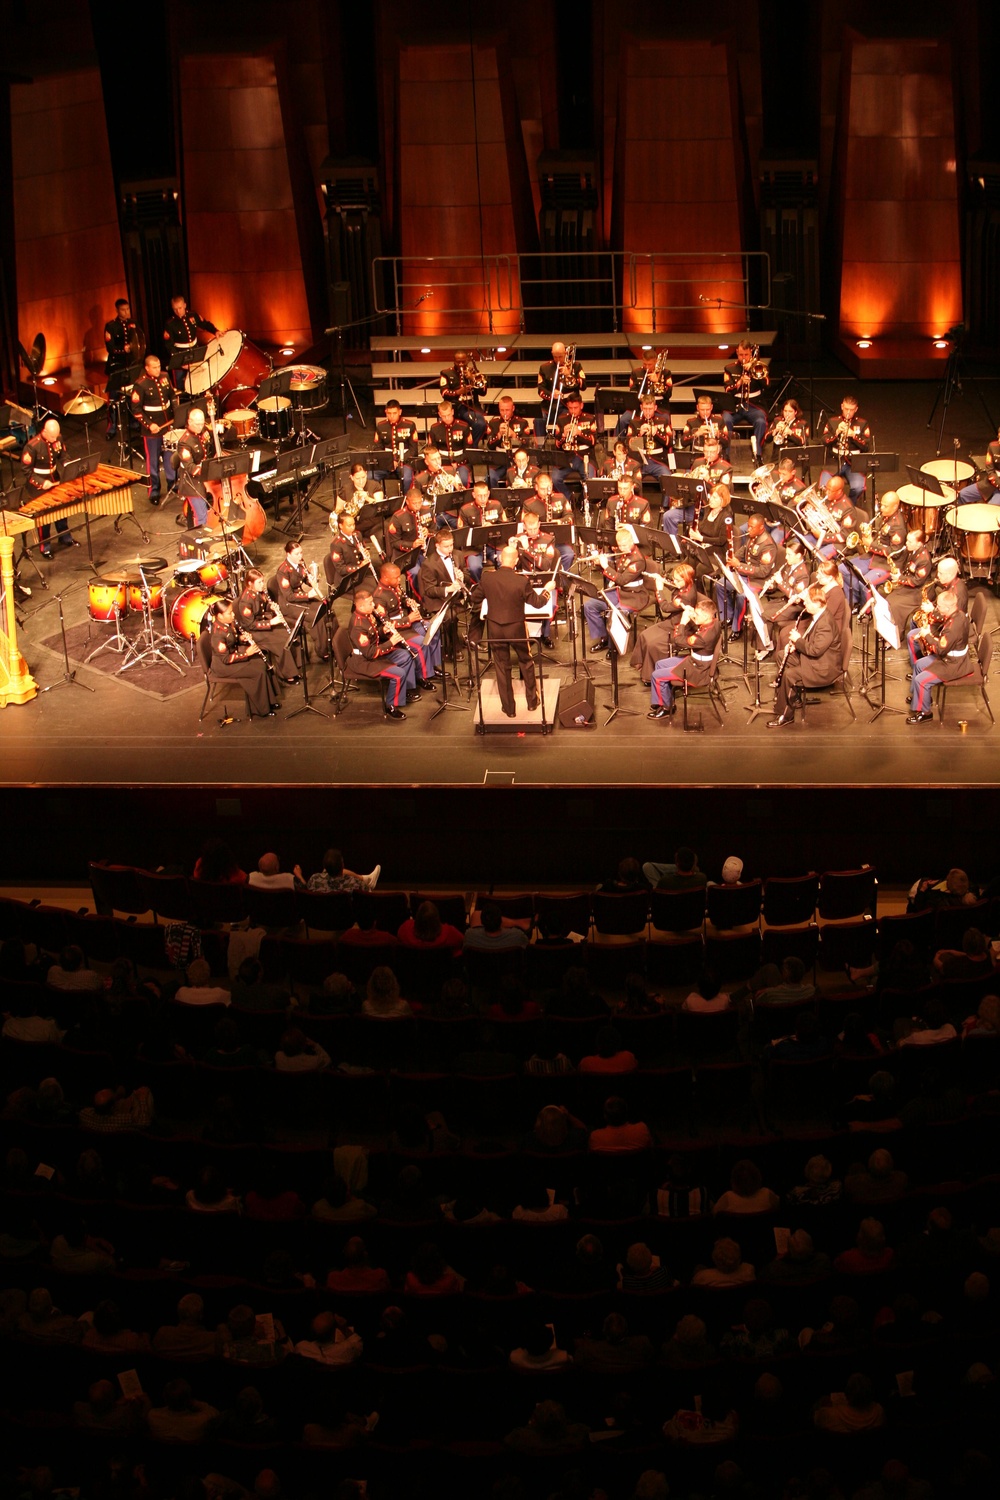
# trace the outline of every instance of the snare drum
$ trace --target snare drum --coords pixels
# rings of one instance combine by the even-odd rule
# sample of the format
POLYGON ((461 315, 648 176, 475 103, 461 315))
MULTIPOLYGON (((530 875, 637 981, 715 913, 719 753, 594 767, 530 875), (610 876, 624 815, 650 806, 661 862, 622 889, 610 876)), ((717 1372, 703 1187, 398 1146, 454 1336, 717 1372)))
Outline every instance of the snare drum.
POLYGON ((88 581, 88 611, 90 618, 96 621, 107 622, 124 615, 128 609, 128 591, 125 583, 105 578, 99 577, 88 581))
POLYGON ((227 411, 223 419, 223 425, 236 440, 242 443, 257 435, 257 416, 251 409, 240 407, 227 411))
POLYGON ((173 428, 161 434, 163 450, 172 454, 175 453, 184 429, 178 428, 173 428))
POLYGON ((196 557, 185 558, 175 565, 174 576, 176 583, 188 586, 197 584, 206 589, 213 589, 216 584, 224 582, 228 575, 225 563, 218 557, 196 557))
POLYGON ((257 413, 260 434, 266 441, 278 443, 288 438, 292 432, 292 401, 287 396, 271 396, 258 402, 257 413))
POLYGON ((168 621, 173 632, 184 640, 196 639, 200 634, 203 619, 215 597, 212 592, 197 586, 176 583, 167 587, 164 593, 168 621))
POLYGON ((920 465, 920 472, 934 476, 941 484, 957 490, 965 486, 974 476, 974 466, 967 461, 944 458, 935 458, 920 465))
POLYGON ((311 365, 297 365, 284 367, 291 372, 290 396, 292 405, 298 410, 313 411, 326 407, 328 401, 327 380, 327 373, 322 367, 311 365))
POLYGON ((961 506, 951 506, 946 515, 947 522, 961 533, 960 542, 962 555, 968 564, 986 565, 988 573, 992 571, 992 564, 1000 552, 1000 541, 997 536, 1000 531, 1000 508, 992 505, 975 503, 961 506))
MULTIPOLYGON (((149 607, 152 612, 157 612, 161 609, 163 600, 163 585, 158 581, 152 579, 149 583, 149 607)), ((143 590, 141 585, 128 585, 127 597, 129 610, 138 613, 142 613, 143 607, 143 590)))
POLYGON ((897 492, 901 502, 908 529, 923 528, 925 536, 929 539, 936 535, 942 524, 941 519, 944 508, 953 504, 953 496, 939 497, 928 492, 913 484, 900 486, 897 492))

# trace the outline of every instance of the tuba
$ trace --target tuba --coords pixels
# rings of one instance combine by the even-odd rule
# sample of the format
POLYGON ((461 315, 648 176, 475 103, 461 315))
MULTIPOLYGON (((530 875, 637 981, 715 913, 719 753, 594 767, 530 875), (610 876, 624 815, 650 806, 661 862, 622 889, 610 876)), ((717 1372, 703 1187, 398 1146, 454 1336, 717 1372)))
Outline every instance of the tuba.
POLYGON ((794 507, 799 518, 809 531, 818 536, 839 542, 843 539, 838 522, 819 495, 819 484, 815 483, 802 492, 794 507))

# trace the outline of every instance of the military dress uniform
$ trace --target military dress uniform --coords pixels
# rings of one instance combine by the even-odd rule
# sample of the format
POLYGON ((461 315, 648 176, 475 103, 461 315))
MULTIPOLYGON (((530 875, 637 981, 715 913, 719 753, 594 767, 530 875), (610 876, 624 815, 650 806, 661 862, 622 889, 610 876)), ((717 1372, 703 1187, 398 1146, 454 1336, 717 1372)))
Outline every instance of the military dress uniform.
POLYGON ((921 654, 915 658, 911 689, 911 714, 930 713, 933 687, 938 683, 955 681, 969 675, 973 669, 969 643, 970 625, 969 616, 962 610, 957 611, 941 625, 937 633, 922 639, 921 654))
POLYGON ((771 440, 775 462, 779 459, 784 448, 800 447, 807 446, 810 438, 810 426, 804 417, 796 419, 786 429, 783 419, 779 416, 768 426, 764 441, 771 440), (780 423, 780 431, 776 434, 774 429, 780 423))
MULTIPOLYGON (((782 558, 781 550, 766 530, 756 537, 748 537, 740 549, 738 559, 745 571, 741 575, 744 583, 759 594, 761 584, 776 570, 782 558)), ((742 628, 746 607, 744 594, 739 595, 738 602, 734 591, 727 579, 723 578, 716 584, 716 601, 720 619, 731 623, 734 635, 742 628)))
POLYGON ((718 441, 723 452, 728 451, 730 440, 730 432, 725 422, 719 414, 712 412, 704 419, 696 413, 688 418, 681 432, 680 441, 682 448, 698 453, 702 452, 705 439, 714 437, 718 441))
POLYGON ((449 401, 453 405, 456 417, 462 420, 470 429, 473 445, 479 446, 487 429, 487 421, 481 409, 481 398, 487 390, 487 377, 477 371, 473 372, 470 385, 463 391, 460 367, 456 364, 440 372, 439 383, 442 401, 449 401))
MULTIPOLYGON (((61 438, 51 443, 39 433, 27 442, 22 450, 21 461, 26 471, 26 486, 31 497, 41 496, 47 493, 45 484, 54 485, 59 482, 59 460, 66 453, 61 438)), ((67 546, 78 545, 69 528, 69 519, 64 517, 55 523, 57 533, 60 533, 60 545, 67 546)), ((42 556, 51 557, 50 537, 51 529, 50 524, 44 524, 38 528, 39 550, 42 556)))
POLYGON ((109 399, 108 421, 106 434, 109 439, 117 433, 116 411, 113 400, 121 394, 121 374, 129 367, 130 349, 137 350, 138 338, 137 324, 131 319, 124 320, 117 315, 105 324, 104 335, 107 354, 106 361, 106 386, 109 399))
MULTIPOLYGON (((571 502, 568 496, 553 489, 547 498, 543 499, 536 491, 527 496, 522 505, 522 516, 527 513, 537 515, 540 521, 552 525, 574 525, 574 516, 571 502)), ((571 568, 575 559, 573 547, 568 543, 555 543, 556 551, 562 559, 563 565, 567 570, 571 568)))
POLYGON ((373 468, 369 473, 374 480, 384 480, 391 476, 399 479, 404 497, 414 483, 414 465, 417 454, 417 428, 413 420, 401 416, 398 422, 393 422, 386 418, 376 422, 373 448, 386 451, 387 459, 391 454, 391 461, 384 467, 373 468))
POLYGON ((210 633, 213 677, 238 681, 246 693, 253 713, 261 717, 273 714, 280 702, 267 670, 263 656, 255 653, 247 654, 247 642, 242 640, 235 624, 224 625, 217 621, 212 623, 210 633))
POLYGON ((298 667, 294 657, 287 645, 287 626, 278 620, 274 604, 266 592, 258 592, 248 587, 240 595, 236 605, 236 615, 240 626, 271 659, 278 675, 286 681, 298 678, 298 667))
POLYGON ((915 551, 906 553, 905 558, 900 560, 901 580, 888 597, 890 612, 902 639, 909 615, 922 604, 922 591, 932 572, 932 562, 929 549, 922 543, 915 551))
POLYGON ((638 526, 650 526, 652 518, 651 512, 647 502, 641 493, 637 494, 633 491, 630 497, 623 497, 617 493, 608 497, 606 504, 606 515, 608 523, 616 529, 620 525, 638 526))
POLYGON ((695 688, 706 686, 710 679, 716 650, 721 636, 721 624, 714 617, 709 623, 697 624, 692 620, 683 625, 677 624, 673 632, 674 654, 655 663, 650 680, 651 709, 672 712, 675 686, 686 683, 695 688))
MULTIPOLYGON (((214 336, 218 331, 215 326, 189 307, 183 316, 171 315, 166 321, 163 333, 163 341, 166 363, 172 355, 179 351, 187 351, 195 348, 198 342, 197 333, 200 328, 214 336)), ((179 367, 171 372, 175 388, 179 390, 183 388, 185 372, 184 367, 179 367)))
POLYGON ((507 488, 516 490, 521 489, 533 490, 535 477, 540 471, 538 466, 530 461, 522 468, 513 465, 507 469, 504 477, 507 488))
POLYGON ((190 524, 199 527, 205 524, 209 508, 208 494, 201 476, 201 466, 210 453, 209 444, 205 432, 195 433, 185 428, 178 441, 175 460, 179 481, 181 477, 186 481, 183 485, 182 513, 186 513, 190 524))
POLYGON ((728 394, 737 394, 738 404, 734 411, 724 413, 724 419, 731 435, 736 421, 748 421, 753 429, 753 449, 759 460, 762 453, 768 422, 767 414, 760 402, 763 392, 770 382, 766 367, 755 356, 746 366, 739 360, 727 364, 724 369, 724 388, 728 394))
POLYGON ((531 419, 513 412, 509 420, 505 420, 498 415, 493 417, 489 421, 485 436, 485 447, 496 455, 496 462, 489 465, 489 479, 492 487, 503 486, 505 475, 512 462, 512 454, 520 448, 527 448, 534 432, 531 419))
POLYGON ((434 522, 433 501, 428 500, 422 504, 418 515, 405 505, 391 515, 386 525, 385 534, 389 560, 408 573, 414 583, 424 561, 424 546, 434 522))
POLYGON ((374 614, 366 615, 353 611, 349 627, 349 634, 353 665, 360 674, 372 678, 382 677, 385 681, 384 700, 387 712, 398 714, 407 705, 408 697, 416 693, 416 665, 414 656, 404 647, 393 645, 381 620, 374 614))
POLYGON ((322 601, 310 595, 311 576, 306 569, 292 564, 286 557, 276 569, 274 582, 281 611, 290 624, 294 624, 302 613, 308 611, 306 624, 317 655, 321 660, 329 657, 329 644, 325 619, 318 618, 318 606, 322 601))
MULTIPOLYGON (((925 585, 928 601, 927 607, 933 610, 941 594, 947 591, 953 593, 956 598, 958 612, 968 614, 969 593, 966 581, 957 576, 952 584, 945 586, 936 577, 930 585, 925 585)), ((911 662, 911 666, 915 668, 919 648, 921 644, 920 631, 915 627, 907 631, 907 647, 911 662)))
POLYGON ((155 376, 144 374, 135 381, 130 398, 130 411, 141 428, 146 468, 149 475, 149 500, 154 506, 160 502, 161 486, 159 469, 162 450, 162 434, 171 427, 173 417, 174 395, 169 376, 162 372, 155 376), (159 429, 155 432, 151 431, 154 426, 159 429))
POLYGON ((440 420, 431 425, 428 435, 429 444, 440 451, 444 471, 457 475, 463 486, 468 487, 471 479, 469 468, 463 461, 466 449, 470 446, 471 432, 469 423, 456 417, 450 424, 440 420))
POLYGON ((771 587, 775 589, 777 597, 762 604, 762 613, 769 624, 784 625, 796 618, 802 606, 798 603, 792 605, 789 601, 802 595, 810 583, 810 569, 806 562, 786 559, 772 577, 771 587))
MULTIPOLYGON (((644 552, 635 544, 628 552, 620 555, 615 566, 609 566, 603 570, 609 586, 604 590, 608 601, 626 612, 639 613, 648 604, 649 594, 645 577, 647 563, 644 552)), ((603 597, 591 598, 584 599, 584 615, 595 650, 607 642, 607 624, 608 604, 603 597)))
MULTIPOLYGON (((536 388, 540 398, 540 414, 535 420, 535 432, 540 438, 546 435, 546 423, 557 375, 562 366, 551 359, 542 363, 539 368, 536 388)), ((560 412, 568 396, 580 394, 582 396, 587 386, 587 377, 579 360, 574 360, 570 366, 570 379, 560 388, 560 412)))
POLYGON ((672 473, 667 457, 673 452, 673 431, 669 413, 657 408, 649 419, 640 412, 627 426, 627 439, 630 450, 640 462, 642 475, 649 478, 659 479, 672 473))
POLYGON ((881 519, 877 516, 873 520, 873 545, 870 553, 855 559, 855 565, 866 577, 872 588, 884 583, 890 574, 889 560, 899 566, 906 551, 906 523, 898 511, 893 517, 881 519))
POLYGON ((411 620, 411 616, 418 606, 414 596, 409 593, 405 574, 401 574, 399 582, 395 585, 380 583, 374 592, 375 607, 379 616, 398 631, 417 654, 417 686, 423 688, 431 686, 431 680, 442 666, 442 638, 439 630, 429 644, 424 644, 430 622, 421 619, 411 620))
POLYGON ((631 370, 628 390, 636 394, 635 404, 621 413, 616 424, 615 439, 623 437, 630 423, 638 419, 640 408, 639 393, 655 395, 658 405, 668 406, 673 386, 671 371, 665 368, 661 370, 659 377, 642 365, 631 370))
POLYGON ((826 468, 820 481, 824 483, 831 472, 838 472, 847 480, 853 497, 857 498, 864 493, 866 485, 865 476, 853 469, 851 461, 852 454, 868 452, 871 448, 872 436, 870 426, 864 417, 858 412, 849 424, 841 415, 831 415, 824 424, 819 438, 826 448, 826 468), (847 429, 846 434, 838 435, 837 428, 844 422, 847 429))
POLYGON ((339 530, 332 537, 329 553, 324 565, 324 571, 332 594, 341 590, 345 580, 366 566, 366 556, 361 537, 356 533, 348 535, 339 530))
POLYGON ((561 409, 556 426, 556 445, 565 456, 568 463, 552 469, 553 487, 565 494, 565 481, 570 472, 574 472, 582 479, 597 476, 593 460, 597 437, 596 419, 583 412, 575 419, 567 412, 561 409))
POLYGON ((992 441, 988 446, 982 474, 959 491, 956 498, 958 504, 977 503, 1000 504, 1000 441, 992 441))
MULTIPOLYGON (((503 509, 499 502, 490 498, 482 504, 473 497, 459 511, 459 526, 475 529, 505 524, 505 517, 503 509)), ((487 543, 483 552, 470 552, 465 559, 465 564, 474 582, 478 582, 486 562, 495 563, 498 551, 487 543)))

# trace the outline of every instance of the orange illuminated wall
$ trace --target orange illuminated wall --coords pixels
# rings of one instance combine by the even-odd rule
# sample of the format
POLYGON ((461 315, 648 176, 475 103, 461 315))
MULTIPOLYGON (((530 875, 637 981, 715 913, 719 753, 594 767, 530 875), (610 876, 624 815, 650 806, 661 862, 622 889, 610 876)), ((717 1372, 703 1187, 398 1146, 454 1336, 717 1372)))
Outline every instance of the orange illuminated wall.
POLYGON ((263 343, 307 345, 313 341, 274 60, 270 55, 215 54, 185 55, 180 70, 183 199, 190 274, 191 305, 220 328, 238 328, 263 343))
POLYGON ((88 65, 52 73, 36 73, 31 83, 15 84, 10 89, 19 339, 27 348, 40 330, 47 342, 46 371, 70 367, 72 379, 83 384, 85 358, 104 358, 103 323, 114 314, 114 300, 125 292, 123 260, 100 77, 97 67, 88 65))
MULTIPOLYGON (((675 259, 636 264, 636 309, 625 314, 625 330, 648 331, 653 325, 653 304, 656 300, 656 329, 721 330, 733 327, 733 309, 700 309, 699 295, 743 304, 742 260, 720 261, 717 252, 741 252, 742 246, 738 133, 733 108, 735 84, 728 45, 708 40, 630 37, 622 44, 616 160, 619 201, 616 207, 616 239, 625 252, 685 252, 675 259)), ((628 307, 632 291, 627 279, 622 301, 628 307)))
POLYGON ((490 330, 485 307, 494 305, 493 332, 512 333, 519 327, 519 290, 514 257, 518 248, 513 199, 528 193, 523 164, 523 145, 516 129, 505 130, 505 106, 511 114, 513 98, 504 99, 495 44, 408 43, 399 47, 397 134, 399 241, 403 259, 404 303, 411 307, 425 288, 433 285, 435 294, 405 319, 404 333, 421 334, 490 330), (444 257, 444 263, 423 268, 412 256, 444 257), (487 266, 481 261, 480 214, 487 266), (495 257, 511 256, 497 271, 495 257))
POLYGON ((842 268, 839 325, 843 341, 865 336, 905 339, 942 332, 962 315, 958 188, 951 48, 945 39, 870 40, 853 37, 844 50, 845 77, 842 215, 842 268))

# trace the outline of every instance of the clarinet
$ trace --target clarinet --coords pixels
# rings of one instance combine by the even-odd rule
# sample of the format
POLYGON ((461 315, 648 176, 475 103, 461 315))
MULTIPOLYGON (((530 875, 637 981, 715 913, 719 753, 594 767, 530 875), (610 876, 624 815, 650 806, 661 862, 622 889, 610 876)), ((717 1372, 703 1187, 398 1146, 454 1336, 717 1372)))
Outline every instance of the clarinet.
POLYGON ((245 642, 254 648, 252 652, 248 652, 244 659, 249 659, 251 655, 259 655, 261 659, 273 690, 277 695, 277 686, 275 672, 269 653, 264 650, 254 641, 252 636, 240 624, 238 618, 234 617, 234 627, 237 638, 237 644, 245 642))
MULTIPOLYGON (((785 672, 788 660, 797 643, 790 640, 784 649, 780 662, 777 669, 773 686, 776 692, 781 683, 785 672)), ((799 639, 804 639, 811 630, 817 616, 813 616, 807 629, 799 639)), ((800 612, 795 629, 803 616, 800 612)))

